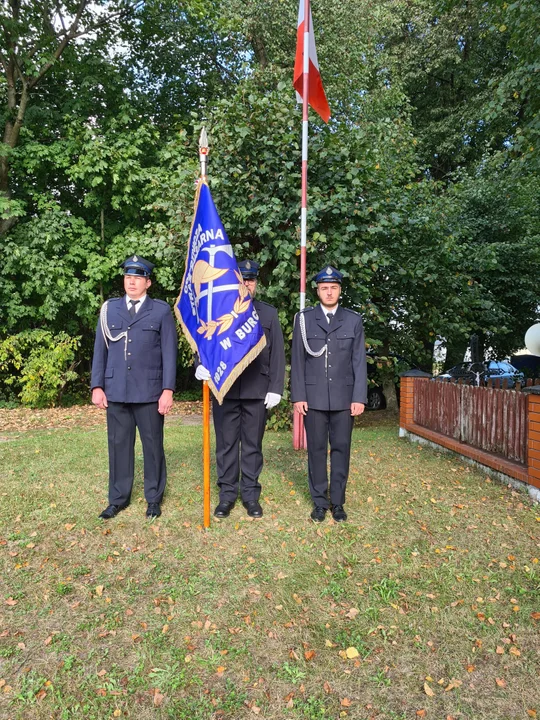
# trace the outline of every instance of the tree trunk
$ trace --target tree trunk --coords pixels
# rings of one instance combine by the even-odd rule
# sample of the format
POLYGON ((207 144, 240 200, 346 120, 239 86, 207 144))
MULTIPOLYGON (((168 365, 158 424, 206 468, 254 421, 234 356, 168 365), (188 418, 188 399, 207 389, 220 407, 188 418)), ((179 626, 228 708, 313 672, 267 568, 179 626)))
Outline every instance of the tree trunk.
POLYGON ((386 410, 393 414, 398 414, 398 405, 395 384, 393 379, 388 379, 383 381, 383 391, 385 396, 386 402, 386 410))

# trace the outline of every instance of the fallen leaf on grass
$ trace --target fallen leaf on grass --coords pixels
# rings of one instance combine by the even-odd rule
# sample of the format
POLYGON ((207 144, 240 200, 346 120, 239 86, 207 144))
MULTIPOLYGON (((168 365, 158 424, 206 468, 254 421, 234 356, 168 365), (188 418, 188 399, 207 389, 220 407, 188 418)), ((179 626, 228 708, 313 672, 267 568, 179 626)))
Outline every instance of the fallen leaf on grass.
POLYGON ((350 610, 344 616, 350 619, 355 619, 358 614, 359 614, 359 610, 356 608, 350 608, 350 610))
POLYGON ((345 651, 348 659, 353 659, 359 656, 359 654, 358 650, 354 647, 350 647, 345 651))
POLYGON ((104 587, 103 585, 99 585, 95 587, 96 596, 97 595, 98 597, 102 597, 103 593, 104 587))
POLYGON ((503 688, 507 686, 507 685, 506 681, 502 678, 496 678, 495 683, 496 681, 497 686, 503 688))
POLYGON ((466 668, 467 672, 471 673, 474 672, 475 668, 475 666, 471 664, 469 665, 467 665, 466 668))
POLYGON ((156 688, 154 692, 153 703, 155 707, 159 707, 162 705, 165 698, 165 695, 159 692, 160 691, 156 688))
POLYGON ((115 709, 113 713, 113 717, 120 717, 122 713, 122 712, 119 708, 115 709))
POLYGON ((445 692, 448 692, 452 690, 461 686, 462 685, 462 681, 457 679, 451 679, 450 683, 448 685, 445 689, 445 692))
POLYGON ((496 649, 496 654, 503 655, 505 651, 503 647, 501 646, 497 646, 496 649))
POLYGON ((528 716, 534 718, 538 717, 537 716, 537 713, 535 709, 528 709, 527 712, 528 716))
POLYGON ((517 657, 518 657, 522 654, 521 653, 516 647, 511 647, 509 651, 511 654, 517 657))
POLYGON ((532 612, 531 614, 531 618, 534 620, 540 620, 540 612, 532 612))
POLYGON ((304 652, 304 656, 306 661, 310 661, 316 656, 316 652, 313 650, 307 650, 304 652))
POLYGON ((427 696, 430 697, 434 697, 435 693, 434 692, 427 682, 425 682, 423 688, 424 686, 424 691, 427 696))
POLYGON ((416 716, 422 718, 426 716, 426 710, 424 709, 420 709, 416 711, 416 716))
POLYGON ((47 695, 46 691, 43 689, 42 689, 38 692, 37 692, 35 696, 38 701, 39 701, 45 698, 47 695))
POLYGON ((330 694, 333 692, 331 687, 327 680, 326 682, 325 680, 323 687, 324 690, 326 694, 330 694))
POLYGON ((9 597, 6 601, 5 599, 5 604, 9 606, 14 606, 19 602, 11 597, 9 597))
POLYGON ((340 702, 341 706, 346 707, 350 707, 352 703, 352 701, 348 698, 343 698, 340 702))

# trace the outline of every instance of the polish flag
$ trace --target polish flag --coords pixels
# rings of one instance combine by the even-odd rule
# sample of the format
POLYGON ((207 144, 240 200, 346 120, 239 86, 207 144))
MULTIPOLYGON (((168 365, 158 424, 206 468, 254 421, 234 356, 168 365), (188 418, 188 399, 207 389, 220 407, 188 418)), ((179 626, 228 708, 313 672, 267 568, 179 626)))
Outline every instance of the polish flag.
MULTIPOLYGON (((331 115, 329 105, 324 90, 320 73, 317 57, 311 12, 310 7, 309 30, 309 92, 308 103, 320 116, 327 123, 331 115)), ((304 0, 300 0, 298 17, 297 38, 293 85, 299 96, 303 98, 303 80, 304 70, 303 66, 304 32, 304 0)))

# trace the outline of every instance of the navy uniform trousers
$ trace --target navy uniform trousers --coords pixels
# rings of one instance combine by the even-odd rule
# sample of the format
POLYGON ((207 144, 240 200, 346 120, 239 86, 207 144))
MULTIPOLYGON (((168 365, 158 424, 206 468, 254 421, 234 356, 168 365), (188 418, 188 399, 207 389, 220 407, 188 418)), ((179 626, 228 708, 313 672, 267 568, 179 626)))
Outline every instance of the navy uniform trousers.
POLYGON ((310 492, 314 505, 329 508, 327 463, 328 441, 330 445, 330 504, 335 505, 344 505, 346 486, 349 472, 351 440, 354 419, 351 415, 350 409, 339 411, 332 411, 308 409, 304 422, 307 439, 308 461, 308 479, 310 492))
POLYGON ((106 413, 109 457, 109 504, 121 506, 130 502, 134 473, 134 450, 136 435, 136 428, 138 428, 143 451, 144 469, 144 495, 147 503, 161 503, 166 483, 166 464, 163 443, 164 416, 159 413, 157 402, 149 403, 123 403, 109 402, 106 413))
POLYGON ((213 406, 213 413, 216 438, 216 462, 220 502, 236 502, 239 490, 243 502, 259 501, 261 486, 258 479, 263 467, 262 441, 264 436, 267 412, 263 400, 257 399, 229 399, 225 398, 221 407, 214 399, 213 406))

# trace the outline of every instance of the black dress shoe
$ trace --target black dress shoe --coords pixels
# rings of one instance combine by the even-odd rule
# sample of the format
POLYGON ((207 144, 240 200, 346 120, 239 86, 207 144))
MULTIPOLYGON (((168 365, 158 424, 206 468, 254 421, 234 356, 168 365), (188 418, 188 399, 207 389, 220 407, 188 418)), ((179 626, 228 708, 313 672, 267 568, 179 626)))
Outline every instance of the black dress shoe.
POLYGON ((252 501, 250 502, 245 502, 243 503, 249 517, 257 518, 261 518, 263 515, 263 509, 258 501, 252 501))
POLYGON ((347 515, 342 505, 335 505, 332 509, 332 516, 335 522, 343 522, 347 520, 347 515))
POLYGON ((318 523, 324 521, 326 515, 327 509, 323 507, 319 506, 315 506, 310 516, 313 521, 318 523))
POLYGON ((105 510, 100 513, 99 518, 106 520, 114 518, 119 512, 127 507, 129 503, 122 505, 118 505, 110 504, 105 510))
POLYGON ((234 507, 235 503, 234 502, 222 501, 217 506, 214 512, 214 516, 218 518, 227 518, 234 507))
POLYGON ((161 516, 161 510, 160 503, 148 503, 148 505, 146 513, 146 517, 151 518, 155 518, 161 516))

